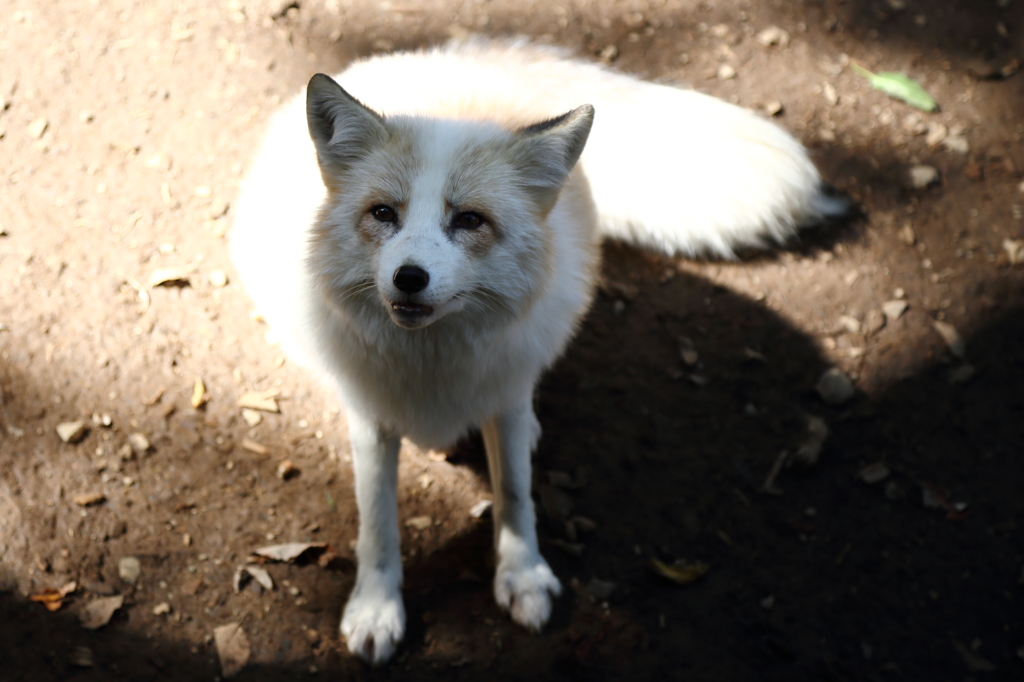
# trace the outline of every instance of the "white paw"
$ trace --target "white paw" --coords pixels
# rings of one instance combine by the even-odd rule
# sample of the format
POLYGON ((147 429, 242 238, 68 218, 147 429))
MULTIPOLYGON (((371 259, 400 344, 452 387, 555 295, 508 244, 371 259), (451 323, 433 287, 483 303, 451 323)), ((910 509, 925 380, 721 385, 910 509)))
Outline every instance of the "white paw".
POLYGON ((404 635, 405 621, 405 614, 400 592, 376 589, 361 590, 357 587, 346 606, 340 628, 352 653, 375 665, 383 662, 390 658, 404 635))
POLYGON ((514 561, 502 561, 499 565, 495 579, 495 597, 498 605, 510 613, 513 620, 523 626, 538 632, 549 619, 552 608, 552 597, 561 594, 561 585, 543 558, 537 555, 534 559, 516 566, 514 561))

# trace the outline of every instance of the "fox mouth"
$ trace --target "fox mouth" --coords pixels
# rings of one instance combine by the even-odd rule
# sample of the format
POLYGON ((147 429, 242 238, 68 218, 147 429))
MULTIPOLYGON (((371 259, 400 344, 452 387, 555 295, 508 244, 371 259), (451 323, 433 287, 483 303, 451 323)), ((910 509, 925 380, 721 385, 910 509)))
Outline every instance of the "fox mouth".
POLYGON ((429 305, 407 301, 389 301, 388 305, 391 319, 397 325, 406 329, 417 329, 429 325, 433 320, 435 309, 429 305))
POLYGON ((408 329, 415 329, 427 326, 441 317, 462 308, 464 302, 459 293, 437 307, 411 301, 388 301, 387 304, 392 321, 401 327, 408 329))
POLYGON ((400 302, 391 302, 390 306, 393 312, 402 317, 426 317, 430 315, 434 312, 434 308, 430 306, 406 301, 400 302))

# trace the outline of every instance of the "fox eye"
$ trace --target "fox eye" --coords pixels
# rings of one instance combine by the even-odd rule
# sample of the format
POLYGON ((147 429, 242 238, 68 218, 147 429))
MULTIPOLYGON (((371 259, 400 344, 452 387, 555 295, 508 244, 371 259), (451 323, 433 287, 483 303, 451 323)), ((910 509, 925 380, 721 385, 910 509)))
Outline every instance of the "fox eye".
POLYGON ((452 227, 459 229, 472 230, 477 228, 484 222, 484 218, 479 213, 471 212, 462 212, 455 215, 452 221, 452 227))
POLYGON ((377 205, 370 209, 370 213, 374 219, 380 222, 389 223, 397 222, 397 212, 392 208, 385 205, 377 205))

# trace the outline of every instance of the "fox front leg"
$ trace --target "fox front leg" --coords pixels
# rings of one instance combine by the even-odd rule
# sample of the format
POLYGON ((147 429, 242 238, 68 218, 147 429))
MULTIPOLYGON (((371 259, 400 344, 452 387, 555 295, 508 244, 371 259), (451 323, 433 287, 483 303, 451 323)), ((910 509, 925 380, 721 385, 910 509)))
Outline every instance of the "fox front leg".
POLYGON ((553 597, 561 593, 561 585, 540 553, 538 547, 535 512, 531 495, 531 453, 540 433, 540 428, 532 409, 531 401, 528 397, 516 407, 492 417, 482 427, 494 498, 493 512, 498 563, 494 585, 496 602, 511 614, 514 621, 532 630, 540 630, 550 617, 553 597))
POLYGON ((359 519, 358 539, 356 549, 358 565, 355 585, 345 608, 340 627, 351 652, 377 665, 391 657, 404 635, 405 613, 401 595, 402 575, 397 500, 397 474, 400 437, 384 432, 380 427, 349 411, 348 418, 359 519))

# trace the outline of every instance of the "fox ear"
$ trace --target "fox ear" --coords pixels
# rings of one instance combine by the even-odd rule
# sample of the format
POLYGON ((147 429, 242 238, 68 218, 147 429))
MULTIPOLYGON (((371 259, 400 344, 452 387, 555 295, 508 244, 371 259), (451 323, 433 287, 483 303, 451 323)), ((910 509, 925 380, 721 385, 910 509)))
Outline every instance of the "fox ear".
POLYGON ((310 79, 307 89, 306 108, 308 128, 316 149, 319 162, 322 168, 330 166, 344 169, 374 146, 387 139, 388 133, 382 118, 350 95, 329 76, 318 72, 310 79))
POLYGON ((553 204, 559 190, 581 155, 590 132, 594 116, 594 108, 590 105, 583 105, 560 116, 516 130, 517 139, 513 148, 513 160, 523 174, 527 188, 536 195, 542 206, 549 208, 553 204))

